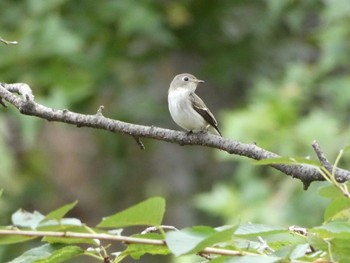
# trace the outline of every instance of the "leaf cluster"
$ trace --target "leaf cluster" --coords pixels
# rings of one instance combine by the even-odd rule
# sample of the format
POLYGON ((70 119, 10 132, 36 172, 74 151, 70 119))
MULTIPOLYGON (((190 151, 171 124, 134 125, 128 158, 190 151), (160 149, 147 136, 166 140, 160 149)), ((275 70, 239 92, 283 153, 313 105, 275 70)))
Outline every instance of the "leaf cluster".
POLYGON ((94 227, 89 227, 78 219, 65 217, 68 212, 76 206, 77 202, 65 205, 45 215, 36 211, 31 213, 20 209, 12 215, 12 226, 6 226, 0 227, 0 245, 14 244, 40 238, 43 244, 29 250, 10 261, 11 263, 26 262, 53 262, 64 262, 70 259, 83 256, 88 256, 104 262, 122 262, 128 257, 138 260, 146 254, 157 255, 172 255, 176 257, 191 256, 195 260, 209 261, 217 263, 246 262, 346 262, 350 256, 350 211, 350 199, 342 194, 336 186, 327 186, 319 190, 321 196, 331 200, 324 214, 324 223, 319 226, 305 228, 296 226, 282 227, 270 225, 247 223, 242 223, 217 227, 201 226, 194 226, 179 230, 162 225, 165 212, 165 200, 160 197, 153 197, 117 213, 104 218, 94 227), (145 231, 127 236, 122 235, 123 230, 135 226, 148 226, 145 231), (110 245, 115 241, 124 242, 124 248, 118 251, 110 251, 110 245))

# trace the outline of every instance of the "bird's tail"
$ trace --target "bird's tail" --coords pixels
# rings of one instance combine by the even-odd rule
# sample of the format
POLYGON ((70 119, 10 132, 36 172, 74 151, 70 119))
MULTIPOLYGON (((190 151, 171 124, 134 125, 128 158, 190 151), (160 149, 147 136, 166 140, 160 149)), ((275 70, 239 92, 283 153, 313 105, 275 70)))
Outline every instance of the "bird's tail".
POLYGON ((216 135, 222 137, 222 135, 220 131, 217 127, 209 126, 208 131, 210 134, 216 135))

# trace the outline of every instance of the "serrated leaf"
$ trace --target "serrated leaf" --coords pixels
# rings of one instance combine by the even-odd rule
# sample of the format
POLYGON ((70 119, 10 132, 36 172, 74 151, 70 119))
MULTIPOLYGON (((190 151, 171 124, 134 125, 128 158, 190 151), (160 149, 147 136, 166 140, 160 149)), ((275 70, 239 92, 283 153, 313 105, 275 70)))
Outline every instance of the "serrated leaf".
POLYGON ((83 255, 84 254, 84 250, 77 246, 66 246, 53 252, 48 258, 36 261, 34 262, 37 263, 55 263, 64 262, 79 255, 83 255))
POLYGON ((35 248, 29 250, 24 253, 20 256, 7 263, 57 263, 65 261, 83 253, 83 250, 79 247, 75 246, 71 246, 53 245, 45 244, 45 245, 35 248))
POLYGON ((332 235, 332 237, 324 237, 324 236, 321 238, 315 235, 309 235, 308 237, 308 241, 313 248, 317 250, 322 251, 325 253, 327 253, 331 251, 332 255, 336 262, 348 262, 350 257, 350 247, 349 236, 347 235, 342 235, 338 234, 332 235), (336 236, 338 237, 333 237, 336 236))
POLYGON ((94 245, 94 246, 98 245, 96 241, 94 239, 82 238, 78 238, 60 237, 44 237, 42 240, 49 243, 54 244, 87 244, 94 245))
POLYGON ((326 241, 317 235, 312 234, 307 236, 307 240, 308 242, 314 249, 323 251, 327 251, 328 247, 328 244, 325 242, 326 241))
POLYGON ((350 199, 343 197, 335 199, 326 207, 324 215, 324 221, 334 220, 339 219, 343 219, 348 220, 350 217, 350 213, 349 215, 350 209, 350 199))
MULTIPOLYGON (((290 245, 303 244, 305 243, 305 237, 303 236, 292 234, 290 232, 286 233, 278 234, 270 236, 265 236, 265 239, 268 243, 269 247, 276 251, 281 249, 286 246, 290 245)), ((259 242, 259 246, 261 249, 261 242, 259 242)), ((255 238, 252 239, 256 240, 255 238)))
POLYGON ((344 209, 334 215, 331 219, 334 220, 345 220, 349 221, 350 217, 350 208, 346 209, 344 209))
POLYGON ((198 245, 208 237, 216 232, 213 228, 207 227, 194 227, 190 228, 187 228, 180 231, 172 231, 167 233, 165 239, 168 247, 174 255, 178 256, 183 255, 189 253, 195 249, 197 245, 198 245))
POLYGON ((277 256, 285 258, 293 259, 297 259, 302 257, 305 256, 306 253, 310 251, 310 245, 308 244, 293 244, 289 245, 286 245, 282 247, 278 251, 274 252, 274 255, 277 256))
POLYGON ((348 145, 344 148, 343 149, 344 152, 350 151, 350 145, 348 145))
POLYGON ((209 227, 194 227, 178 231, 168 232, 166 235, 166 242, 170 250, 177 256, 185 254, 196 253, 201 251, 205 248, 212 245, 227 241, 231 241, 234 231, 237 227, 228 227, 220 229, 221 230, 216 229, 216 230, 209 227))
POLYGON ((16 258, 9 262, 7 263, 31 263, 41 259, 45 259, 45 258, 49 257, 54 250, 52 246, 47 244, 44 245, 36 248, 34 248, 29 250, 25 252, 20 256, 16 258))
POLYGON ((54 220, 54 219, 59 221, 60 220, 72 209, 75 207, 78 202, 79 201, 74 201, 74 202, 64 205, 46 215, 43 221, 54 220))
POLYGON ((349 262, 350 254, 350 245, 349 238, 336 238, 331 241, 332 256, 340 261, 337 262, 349 262))
POLYGON ((217 262, 230 263, 274 263, 281 262, 281 258, 273 256, 261 255, 244 255, 246 256, 229 257, 225 258, 223 261, 219 261, 217 262))
POLYGON ((320 167, 320 163, 316 161, 305 158, 295 157, 280 157, 276 158, 270 158, 259 160, 252 162, 256 165, 271 165, 278 164, 293 165, 297 165, 306 164, 317 167, 320 167))
POLYGON ((322 225, 322 226, 315 228, 318 229, 324 229, 330 232, 335 233, 343 232, 350 233, 350 223, 348 222, 330 222, 330 223, 322 225))
POLYGON ((13 213, 11 218, 12 220, 12 224, 16 226, 23 227, 28 227, 32 229, 36 229, 39 224, 44 218, 44 216, 40 213, 36 211, 35 211, 32 213, 26 211, 22 209, 18 209, 14 214, 13 213))
POLYGON ((215 258, 210 260, 210 263, 224 263, 228 261, 226 260, 228 260, 232 257, 224 256, 219 256, 215 258))
POLYGON ((233 234, 237 227, 230 227, 212 234, 202 241, 196 246, 195 251, 201 251, 206 247, 212 246, 215 244, 217 244, 223 242, 227 242, 232 240, 233 234))
MULTIPOLYGON (((42 238, 42 240, 49 243, 56 244, 54 243, 69 244, 90 244, 95 246, 100 244, 94 239, 90 238, 72 238, 68 236, 66 237, 51 237, 47 236, 42 238)), ((54 230, 57 231, 62 231, 76 233, 90 233, 89 229, 86 228, 88 227, 82 226, 76 226, 78 227, 72 226, 67 226, 63 228, 65 229, 54 230)))
POLYGON ((333 198, 331 199, 340 198, 345 198, 344 194, 336 187, 333 185, 328 185, 323 187, 322 187, 318 190, 318 194, 321 196, 325 198, 333 198))
MULTIPOLYGON (((138 259, 145 254, 158 255, 166 255, 170 254, 170 251, 167 246, 152 245, 138 244, 129 244, 126 250, 122 251, 124 255, 129 255, 134 259, 138 259)), ((138 235, 133 235, 133 237, 144 238, 146 238, 158 240, 162 240, 163 236, 159 234, 153 233, 148 233, 150 234, 138 235)))
POLYGON ((153 197, 113 215, 105 218, 99 223, 97 227, 106 227, 115 228, 131 226, 140 225, 148 225, 152 226, 161 224, 164 215, 165 209, 165 200, 160 197, 153 197))
POLYGON ((309 252, 311 251, 310 246, 309 244, 300 244, 296 245, 289 257, 291 259, 298 259, 304 256, 309 252))
POLYGON ((37 228, 38 229, 42 231, 45 230, 56 231, 60 231, 65 230, 74 226, 76 227, 83 226, 82 221, 81 223, 80 219, 74 218, 63 218, 59 221, 55 220, 50 220, 42 222, 41 222, 37 228))
MULTIPOLYGON (((37 237, 22 236, 14 235, 0 235, 0 245, 4 245, 13 244, 24 242, 29 240, 37 238, 37 237)), ((6 228, 0 228, 1 229, 7 230, 6 229, 6 228)))
POLYGON ((234 234, 238 236, 253 236, 268 235, 280 233, 288 233, 289 231, 283 228, 275 226, 272 226, 260 224, 241 224, 237 229, 234 234))
POLYGON ((350 238, 350 222, 334 221, 328 223, 321 226, 310 229, 309 230, 310 233, 316 233, 320 235, 320 237, 330 238, 335 237, 341 237, 343 238, 348 237, 350 238))

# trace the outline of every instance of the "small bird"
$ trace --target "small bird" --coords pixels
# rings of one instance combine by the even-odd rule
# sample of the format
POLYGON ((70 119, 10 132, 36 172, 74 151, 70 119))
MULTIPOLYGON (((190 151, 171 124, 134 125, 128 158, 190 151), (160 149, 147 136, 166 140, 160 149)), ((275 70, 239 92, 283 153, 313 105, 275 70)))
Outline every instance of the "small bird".
POLYGON ((173 120, 181 127, 187 131, 196 133, 199 132, 208 132, 212 134, 222 136, 218 128, 218 123, 213 115, 199 96, 194 93, 199 83, 203 83, 204 81, 198 79, 194 76, 188 73, 184 73, 175 76, 170 85, 168 92, 168 107, 173 120))

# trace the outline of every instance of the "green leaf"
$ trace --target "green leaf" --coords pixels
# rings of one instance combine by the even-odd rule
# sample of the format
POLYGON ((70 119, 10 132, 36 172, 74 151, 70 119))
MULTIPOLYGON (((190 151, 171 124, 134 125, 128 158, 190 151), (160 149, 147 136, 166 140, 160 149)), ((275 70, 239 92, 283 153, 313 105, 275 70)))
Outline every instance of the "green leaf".
POLYGON ((346 152, 350 151, 350 145, 348 145, 342 149, 344 150, 342 151, 346 152))
POLYGON ((41 222, 37 228, 39 230, 44 231, 64 231, 73 226, 77 227, 82 226, 83 226, 82 222, 79 219, 75 218, 63 218, 59 221, 55 220, 51 220, 43 222, 41 222))
POLYGON ((66 246, 62 248, 55 251, 47 258, 43 260, 39 260, 34 262, 37 263, 55 263, 64 262, 69 259, 73 258, 79 255, 83 255, 84 254, 84 250, 77 246, 66 246))
MULTIPOLYGON (((99 245, 99 244, 95 239, 89 238, 72 238, 68 236, 69 237, 50 237, 46 236, 41 240, 50 243, 75 244, 84 244, 99 245)), ((87 227, 83 226, 76 226, 78 227, 72 226, 68 226, 70 227, 65 227, 64 229, 54 230, 57 231, 62 231, 76 233, 91 233, 91 232, 87 227)))
POLYGON ((32 229, 36 229, 39 224, 44 218, 44 216, 40 213, 36 211, 35 211, 32 213, 26 211, 22 209, 18 209, 14 214, 13 213, 11 218, 12 220, 12 224, 16 226, 23 227, 28 227, 32 229))
MULTIPOLYGON (((305 237, 298 235, 293 234, 289 232, 287 233, 280 233, 268 236, 269 235, 264 236, 265 241, 268 243, 269 247, 276 251, 281 249, 286 246, 290 245, 292 246, 298 244, 304 244, 305 242, 305 237)), ((261 242, 259 242, 258 245, 257 249, 261 248, 261 242)), ((256 237, 252 237, 253 240, 257 240, 256 237)), ((246 248, 242 247, 242 249, 247 249, 247 245, 246 248)))
POLYGON ((309 252, 310 252, 310 245, 308 244, 299 244, 295 246, 295 247, 292 251, 289 257, 291 259, 296 259, 300 258, 304 256, 309 252))
POLYGON ((95 246, 99 244, 93 239, 83 238, 78 238, 60 237, 45 237, 41 240, 52 244, 90 244, 95 246))
POLYGON ((142 225, 160 225, 162 221, 164 215, 165 209, 165 200, 160 197, 153 197, 133 206, 111 216, 105 218, 99 223, 97 227, 105 227, 116 228, 129 226, 142 225))
POLYGON ((321 187, 318 191, 319 195, 325 198, 335 199, 336 198, 345 198, 345 197, 341 191, 336 187, 333 185, 326 185, 328 186, 321 187))
POLYGON ((308 237, 308 241, 313 248, 322 252, 322 250, 327 258, 327 253, 331 252, 332 256, 335 260, 335 262, 348 262, 350 257, 350 244, 349 239, 350 239, 349 235, 343 235, 339 233, 336 234, 328 233, 327 237, 323 232, 322 235, 309 235, 308 237))
POLYGON ((334 215, 331 219, 334 220, 345 220, 349 221, 350 217, 350 208, 348 208, 343 210, 342 210, 334 215))
POLYGON ((206 247, 213 246, 213 245, 218 243, 227 241, 231 241, 233 237, 233 234, 237 227, 235 226, 236 227, 231 227, 218 231, 217 232, 212 234, 202 241, 196 246, 195 251, 200 251, 204 249, 206 247))
POLYGON ((320 237, 317 235, 311 234, 313 235, 308 235, 307 238, 308 243, 312 246, 315 250, 326 251, 328 250, 328 246, 324 239, 320 237))
POLYGON ((350 239, 350 222, 334 221, 328 223, 321 226, 310 229, 309 228, 309 233, 315 233, 319 235, 320 237, 325 238, 332 238, 337 237, 344 238, 346 237, 350 239))
POLYGON ((287 245, 284 246, 280 249, 274 253, 274 255, 285 258, 293 259, 297 259, 303 257, 309 250, 310 252, 310 245, 306 243, 305 244, 301 244, 287 245))
POLYGON ((334 199, 327 207, 324 214, 324 220, 326 221, 339 219, 343 219, 348 220, 350 217, 349 211, 350 207, 350 199, 346 198, 343 196, 344 197, 334 199))
MULTIPOLYGON (((38 238, 36 237, 23 236, 15 235, 0 235, 0 245, 5 245, 18 243, 27 241, 33 239, 38 238)), ((8 228, 2 227, 1 229, 7 230, 6 229, 8 228)))
POLYGON ((180 231, 171 231, 166 234, 166 242, 169 248, 174 255, 178 256, 186 254, 191 252, 195 250, 198 245, 212 234, 216 233, 214 229, 209 227, 199 226, 195 226, 197 227, 187 228, 180 231))
POLYGON ((316 161, 305 158, 295 157, 280 157, 276 158, 270 158, 254 161, 253 163, 257 165, 272 165, 277 164, 296 165, 307 164, 312 166, 319 167, 320 167, 320 163, 316 161))
POLYGON ((234 234, 237 236, 253 236, 268 235, 280 233, 289 233, 289 230, 279 227, 260 224, 243 224, 238 227, 234 234))
MULTIPOLYGON (((138 244, 131 244, 129 245, 128 245, 127 249, 123 251, 123 254, 128 255, 129 255, 134 259, 138 259, 145 254, 158 255, 167 255, 171 253, 167 247, 167 246, 152 245, 138 244)), ((133 237, 144 238, 154 239, 158 240, 162 240, 163 236, 159 234, 153 233, 148 233, 150 234, 145 234, 141 235, 141 234, 137 235, 133 235, 133 237)))
POLYGON ((64 205, 57 209, 53 211, 46 215, 43 221, 46 221, 55 219, 59 221, 60 220, 72 209, 75 207, 78 202, 79 201, 74 201, 74 202, 64 205))
POLYGON ((168 232, 166 235, 166 242, 170 250, 177 256, 185 254, 200 252, 205 248, 221 242, 228 241, 232 240, 233 233, 236 227, 232 227, 220 229, 220 230, 202 226, 198 226, 189 228, 178 231, 168 232))
POLYGON ((212 262, 215 263, 269 263, 282 262, 281 259, 281 258, 273 256, 261 255, 244 255, 246 256, 228 257, 220 257, 216 259, 209 261, 212 263, 212 262))
POLYGON ((75 246, 71 246, 53 245, 45 244, 43 246, 28 250, 20 256, 7 263, 56 263, 63 262, 76 256, 83 254, 84 251, 79 247, 75 246))

